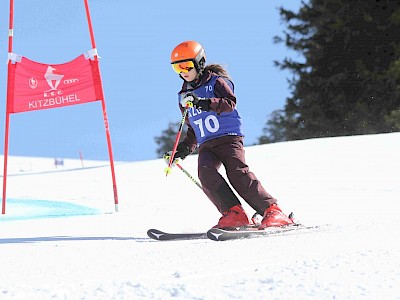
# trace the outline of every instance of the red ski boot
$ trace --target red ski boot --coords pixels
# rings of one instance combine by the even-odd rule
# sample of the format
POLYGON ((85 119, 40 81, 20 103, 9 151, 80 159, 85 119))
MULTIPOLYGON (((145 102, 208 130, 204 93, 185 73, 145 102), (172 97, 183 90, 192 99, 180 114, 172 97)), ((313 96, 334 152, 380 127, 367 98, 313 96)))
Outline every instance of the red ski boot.
POLYGON ((247 215, 240 204, 230 208, 228 211, 224 212, 222 217, 219 220, 218 224, 213 227, 223 229, 241 227, 250 225, 250 222, 247 215))
POLYGON ((277 204, 272 204, 270 207, 265 210, 263 219, 259 228, 260 229, 264 229, 268 227, 277 227, 292 224, 294 224, 293 220, 286 216, 282 211, 277 204))

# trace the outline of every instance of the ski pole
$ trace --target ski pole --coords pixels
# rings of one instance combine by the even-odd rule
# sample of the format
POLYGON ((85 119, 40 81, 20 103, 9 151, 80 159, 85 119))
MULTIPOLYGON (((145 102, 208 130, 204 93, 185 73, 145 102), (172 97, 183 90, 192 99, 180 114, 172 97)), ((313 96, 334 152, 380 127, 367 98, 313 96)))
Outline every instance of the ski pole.
POLYGON ((176 151, 180 138, 183 128, 188 111, 189 107, 192 107, 193 104, 189 101, 187 104, 183 113, 181 121, 175 141, 171 155, 168 165, 165 169, 165 171, 167 177, 170 172, 171 174, 172 169, 171 167, 173 163, 176 151))
MULTIPOLYGON (((201 189, 202 189, 202 187, 200 183, 185 169, 179 164, 180 159, 175 159, 173 163, 172 167, 176 165, 187 177, 201 189)), ((163 157, 166 162, 170 160, 170 154, 165 153, 163 157)))
POLYGON ((190 179, 202 190, 202 186, 201 185, 194 177, 190 175, 190 173, 186 170, 178 163, 176 163, 176 166, 181 170, 182 170, 185 175, 190 179))

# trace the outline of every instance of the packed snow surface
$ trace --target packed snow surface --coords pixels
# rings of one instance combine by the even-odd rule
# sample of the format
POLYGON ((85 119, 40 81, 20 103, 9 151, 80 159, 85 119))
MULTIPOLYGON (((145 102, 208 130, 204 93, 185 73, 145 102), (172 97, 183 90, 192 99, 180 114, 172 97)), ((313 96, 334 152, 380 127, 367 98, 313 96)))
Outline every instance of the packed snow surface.
MULTIPOLYGON (((322 230, 301 234, 221 242, 203 240, 160 242, 149 239, 145 233, 150 227, 172 232, 202 232, 216 224, 220 216, 201 190, 176 167, 167 178, 164 172, 165 164, 161 159, 141 162, 116 162, 115 166, 119 201, 119 212, 115 212, 110 166, 107 161, 94 161, 64 160, 64 165, 55 166, 53 158, 10 157, 8 166, 6 214, 0 217, 0 299, 319 299, 400 299, 400 227, 397 221, 400 204, 400 133, 317 139, 246 147, 247 163, 268 191, 277 198, 282 209, 287 213, 293 211, 297 220, 306 225, 329 225, 322 230)), ((182 161, 182 166, 196 178, 197 157, 193 155, 182 161)), ((254 212, 244 203, 249 216, 254 212)))

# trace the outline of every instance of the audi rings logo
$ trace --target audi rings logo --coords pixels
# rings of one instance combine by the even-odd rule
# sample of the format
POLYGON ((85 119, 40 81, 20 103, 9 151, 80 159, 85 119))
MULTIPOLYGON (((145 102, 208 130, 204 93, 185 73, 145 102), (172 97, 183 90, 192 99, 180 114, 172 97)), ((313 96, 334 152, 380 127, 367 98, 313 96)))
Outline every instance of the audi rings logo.
POLYGON ((79 82, 79 79, 75 78, 71 79, 66 79, 62 82, 66 85, 71 84, 79 82))

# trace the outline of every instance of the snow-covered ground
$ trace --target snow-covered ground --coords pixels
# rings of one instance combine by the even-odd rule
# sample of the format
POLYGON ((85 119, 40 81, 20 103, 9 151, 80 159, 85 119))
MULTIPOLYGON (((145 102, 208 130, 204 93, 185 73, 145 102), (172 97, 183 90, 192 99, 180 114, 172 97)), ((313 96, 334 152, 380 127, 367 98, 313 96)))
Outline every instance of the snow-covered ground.
MULTIPOLYGON (((320 139, 246 147, 247 163, 269 192, 276 196, 284 212, 294 211, 298 221, 308 225, 317 224, 330 224, 329 229, 305 234, 223 242, 206 240, 159 242, 148 239, 145 232, 151 227, 169 231, 203 231, 216 224, 219 215, 198 187, 194 184, 177 168, 166 178, 164 173, 165 163, 161 160, 125 163, 116 162, 116 171, 120 204, 118 214, 114 210, 110 167, 107 162, 84 162, 84 169, 80 161, 64 160, 64 166, 54 167, 54 159, 10 157, 7 191, 8 198, 6 215, 0 216, 0 299, 319 299, 400 299, 400 227, 397 223, 400 205, 400 133, 320 139)), ((182 164, 191 174, 196 175, 196 156, 189 156, 182 164)), ((250 216, 251 209, 245 206, 250 216)))

